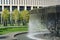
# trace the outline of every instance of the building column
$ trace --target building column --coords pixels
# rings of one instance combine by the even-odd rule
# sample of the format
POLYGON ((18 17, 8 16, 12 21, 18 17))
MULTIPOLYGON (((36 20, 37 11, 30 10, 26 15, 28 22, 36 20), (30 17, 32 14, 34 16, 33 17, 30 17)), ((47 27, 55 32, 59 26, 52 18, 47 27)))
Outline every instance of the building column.
POLYGON ((2 5, 2 12, 4 9, 4 5, 2 5))
POLYGON ((39 6, 36 7, 39 8, 39 6))
POLYGON ((2 0, 2 12, 4 9, 4 0, 2 0))
POLYGON ((10 14, 12 11, 12 6, 10 6, 10 14))
POLYGON ((12 11, 12 0, 10 0, 10 14, 12 11))
POLYGON ((18 6, 17 7, 19 12, 19 0, 18 1, 18 6))
POLYGON ((33 6, 31 6, 31 11, 33 8, 33 6))
POLYGON ((19 6, 17 6, 18 10, 19 12, 19 6))
POLYGON ((25 6, 25 10, 27 10, 27 6, 25 6))
POLYGON ((26 8, 27 6, 26 5, 27 1, 26 3, 27 0, 25 0, 24 7, 25 5, 25 9, 24 10, 28 9, 26 8))
MULTIPOLYGON (((4 8, 4 0, 2 0, 2 10, 3 12, 4 8)), ((1 25, 3 23, 2 19, 2 15, 1 16, 1 25)), ((2 13, 1 11, 1 15, 2 13)))
POLYGON ((11 18, 12 10, 12 0, 10 0, 10 23, 12 18, 12 16, 11 18))

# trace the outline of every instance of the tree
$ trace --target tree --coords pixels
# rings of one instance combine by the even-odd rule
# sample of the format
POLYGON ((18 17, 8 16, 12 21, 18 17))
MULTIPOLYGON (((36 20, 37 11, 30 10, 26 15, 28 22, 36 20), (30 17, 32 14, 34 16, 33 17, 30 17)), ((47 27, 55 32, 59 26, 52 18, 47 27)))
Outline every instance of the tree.
POLYGON ((20 18, 22 21, 24 26, 29 20, 29 12, 27 10, 23 10, 24 11, 21 11, 20 18))
POLYGON ((12 18, 15 22, 15 25, 19 24, 17 22, 19 19, 19 11, 16 9, 15 9, 12 14, 12 18))
POLYGON ((2 12, 2 17, 4 26, 7 26, 7 22, 9 17, 9 10, 8 9, 4 9, 2 12))

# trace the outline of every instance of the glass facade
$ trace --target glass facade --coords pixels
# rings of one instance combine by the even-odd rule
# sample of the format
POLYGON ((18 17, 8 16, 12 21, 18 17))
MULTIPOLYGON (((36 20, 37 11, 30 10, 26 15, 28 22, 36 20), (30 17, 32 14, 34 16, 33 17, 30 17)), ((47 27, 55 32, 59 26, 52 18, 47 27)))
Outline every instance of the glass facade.
POLYGON ((10 0, 4 0, 4 4, 10 4, 10 0))
MULTIPOLYGON (((1 8, 0 6, 0 12, 2 9, 3 11, 5 7, 6 8, 11 11, 12 11, 16 8, 19 8, 17 9, 21 11, 24 10, 31 10, 35 8, 38 8, 38 5, 37 7, 39 0, 0 0, 0 4, 1 8)), ((40 7, 39 6, 39 8, 40 8, 40 7)))
POLYGON ((0 4, 2 4, 2 0, 0 0, 0 4))
POLYGON ((24 0, 19 0, 19 4, 22 5, 24 5, 25 1, 24 3, 24 0))
POLYGON ((14 1, 13 3, 14 0, 12 0, 12 4, 14 4, 14 1))
POLYGON ((0 11, 2 11, 2 6, 0 6, 0 11))
POLYGON ((16 1, 17 0, 12 0, 12 4, 18 4, 18 0, 16 1))
POLYGON ((4 6, 4 8, 7 8, 10 12, 10 6, 4 6))
POLYGON ((24 10, 25 7, 24 6, 20 6, 19 10, 21 11, 24 10))
POLYGON ((15 9, 17 9, 17 6, 12 6, 12 11, 15 9))
POLYGON ((33 9, 36 9, 37 7, 38 6, 33 6, 33 9))
POLYGON ((38 8, 43 8, 41 6, 38 8))
POLYGON ((28 11, 31 10, 31 6, 27 6, 27 9, 28 11))

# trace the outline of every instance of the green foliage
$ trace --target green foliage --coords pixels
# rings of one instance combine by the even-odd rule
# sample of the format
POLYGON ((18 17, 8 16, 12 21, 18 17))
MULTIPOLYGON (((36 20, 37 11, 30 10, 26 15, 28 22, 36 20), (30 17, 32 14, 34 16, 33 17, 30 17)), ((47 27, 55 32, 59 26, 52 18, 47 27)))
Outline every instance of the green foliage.
POLYGON ((3 10, 1 16, 2 14, 3 24, 5 26, 7 26, 7 22, 9 18, 9 16, 10 14, 8 9, 5 9, 3 10))
POLYGON ((4 9, 2 13, 2 16, 3 20, 8 20, 9 16, 9 10, 5 9, 4 9))
POLYGON ((11 17, 9 11, 10 10, 4 9, 2 13, 3 23, 3 24, 7 26, 8 25, 6 25, 9 21, 11 25, 12 24, 16 26, 16 25, 19 26, 17 25, 22 25, 23 23, 23 25, 28 23, 29 21, 29 11, 25 10, 21 11, 21 12, 16 9, 12 12, 11 17), (9 18, 10 16, 10 20, 9 18))
POLYGON ((23 12, 22 10, 20 16, 22 20, 29 21, 29 11, 25 10, 23 12))
POLYGON ((14 20, 18 20, 19 18, 19 11, 16 9, 15 9, 12 14, 12 19, 14 20))
POLYGON ((15 26, 16 25, 19 23, 17 22, 19 19, 19 11, 16 9, 15 9, 12 14, 12 18, 15 22, 15 26))

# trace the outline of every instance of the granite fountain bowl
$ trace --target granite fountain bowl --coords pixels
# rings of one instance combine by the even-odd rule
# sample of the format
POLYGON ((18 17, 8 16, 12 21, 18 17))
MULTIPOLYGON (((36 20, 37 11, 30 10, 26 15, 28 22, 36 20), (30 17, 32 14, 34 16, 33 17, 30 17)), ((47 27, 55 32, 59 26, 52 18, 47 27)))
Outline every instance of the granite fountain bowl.
POLYGON ((28 33, 22 34, 16 35, 18 36, 14 35, 17 37, 17 40, 60 40, 60 5, 56 5, 54 6, 44 7, 37 9, 32 10, 29 12, 30 14, 29 24, 28 33))
POLYGON ((59 39, 60 35, 60 5, 56 5, 54 6, 44 7, 39 9, 35 9, 30 11, 30 15, 29 24, 29 28, 28 37, 32 39, 39 40, 59 40, 60 38, 59 39))

